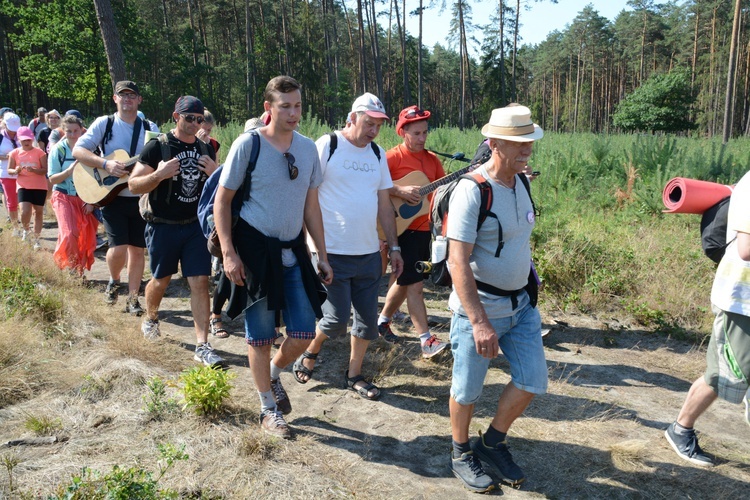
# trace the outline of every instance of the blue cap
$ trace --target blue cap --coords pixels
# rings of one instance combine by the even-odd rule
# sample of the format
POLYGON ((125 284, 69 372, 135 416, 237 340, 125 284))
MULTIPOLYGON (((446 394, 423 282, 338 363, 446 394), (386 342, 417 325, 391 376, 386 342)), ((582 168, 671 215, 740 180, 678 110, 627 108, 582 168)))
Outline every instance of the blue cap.
POLYGON ((75 116, 80 119, 83 120, 83 115, 77 110, 74 109, 66 111, 65 115, 71 115, 75 116))

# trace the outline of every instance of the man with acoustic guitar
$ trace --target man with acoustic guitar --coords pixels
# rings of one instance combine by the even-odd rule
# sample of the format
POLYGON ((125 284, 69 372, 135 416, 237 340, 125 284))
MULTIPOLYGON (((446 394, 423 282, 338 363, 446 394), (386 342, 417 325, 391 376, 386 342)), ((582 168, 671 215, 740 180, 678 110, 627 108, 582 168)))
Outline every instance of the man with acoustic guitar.
MULTIPOLYGON (((390 327, 391 317, 405 299, 414 328, 419 335, 423 357, 431 358, 444 350, 449 345, 438 340, 435 334, 430 334, 423 294, 423 275, 415 270, 416 261, 430 261, 430 245, 431 235, 427 214, 416 216, 406 230, 398 239, 404 264, 403 273, 390 286, 378 322, 379 333, 387 340, 398 340, 390 327)), ((420 109, 416 106, 409 106, 400 112, 396 128, 397 134, 403 138, 403 143, 387 151, 386 156, 391 176, 395 180, 390 192, 391 196, 401 198, 406 204, 415 205, 422 201, 421 186, 446 176, 440 161, 436 155, 426 150, 425 145, 428 134, 428 121, 431 111, 420 109)), ((424 205, 430 205, 425 198, 424 205)))
MULTIPOLYGON (((138 155, 144 146, 146 129, 158 132, 156 125, 148 121, 144 122, 136 115, 142 99, 137 85, 131 81, 118 81, 115 86, 114 101, 118 109, 114 115, 98 117, 77 143, 72 153, 74 158, 83 164, 94 168, 100 177, 122 178, 129 175, 130 170, 123 160, 106 159, 121 150, 131 157, 138 155), (102 157, 93 152, 98 148, 102 157)), ((127 263, 128 279, 129 297, 124 311, 139 316, 144 312, 138 300, 145 262, 144 250, 146 246, 144 232, 146 224, 139 212, 138 196, 131 193, 124 183, 124 189, 108 204, 101 209, 109 244, 106 260, 110 275, 110 279, 105 292, 107 303, 114 304, 117 300, 121 272, 127 263)), ((85 187, 76 183, 76 188, 83 199, 85 187)))

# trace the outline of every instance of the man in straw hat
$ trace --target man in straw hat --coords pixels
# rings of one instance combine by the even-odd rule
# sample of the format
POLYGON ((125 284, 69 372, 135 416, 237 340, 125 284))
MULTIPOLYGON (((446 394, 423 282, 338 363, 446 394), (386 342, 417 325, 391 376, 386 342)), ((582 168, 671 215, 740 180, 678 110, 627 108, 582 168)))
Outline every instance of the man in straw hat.
POLYGON ((542 129, 532 122, 529 108, 522 106, 511 106, 493 110, 489 123, 482 128, 482 134, 489 139, 491 157, 473 173, 478 182, 487 181, 492 191, 490 214, 478 230, 477 225, 481 197, 477 182, 461 179, 450 199, 450 222, 447 233, 449 240, 449 265, 454 287, 448 303, 453 314, 450 335, 454 361, 449 405, 453 445, 451 468, 468 489, 477 492, 489 491, 496 485, 481 466, 480 459, 497 472, 502 480, 514 486, 526 478, 508 450, 506 435, 511 425, 523 412, 536 394, 544 394, 547 388, 547 368, 542 344, 540 315, 525 288, 530 274, 530 235, 535 223, 535 212, 528 192, 522 184, 521 176, 531 155, 533 143, 544 135, 542 129), (487 431, 471 444, 469 438, 469 427, 475 404, 481 395, 490 360, 498 356, 501 348, 510 365, 511 379, 499 398, 497 410, 487 431), (500 250, 500 228, 504 244, 500 250))

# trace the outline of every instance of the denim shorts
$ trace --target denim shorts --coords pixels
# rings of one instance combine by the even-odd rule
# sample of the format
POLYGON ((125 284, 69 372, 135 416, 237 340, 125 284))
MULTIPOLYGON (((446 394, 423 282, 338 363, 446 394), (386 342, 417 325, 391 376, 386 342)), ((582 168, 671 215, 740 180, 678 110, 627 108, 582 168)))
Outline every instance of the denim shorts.
MULTIPOLYGON (((299 264, 291 267, 283 267, 283 288, 285 307, 281 312, 286 329, 286 335, 292 338, 299 339, 312 340, 315 336, 315 314, 304 288, 299 264)), ((271 345, 275 338, 276 314, 275 310, 268 310, 267 298, 262 298, 245 311, 245 324, 246 340, 249 345, 256 346, 271 345)))
POLYGON ((333 282, 327 287, 328 295, 327 299, 322 306, 324 316, 318 324, 318 329, 329 337, 345 334, 353 306, 354 312, 354 318, 350 335, 367 340, 375 340, 378 336, 377 324, 378 312, 378 298, 379 286, 382 270, 382 260, 379 252, 365 255, 328 255, 329 263, 333 270, 333 282))
POLYGON ((150 269, 153 277, 160 279, 177 273, 179 265, 183 277, 202 276, 209 276, 211 269, 211 257, 207 248, 207 241, 197 221, 189 224, 158 224, 148 223, 144 233, 150 260, 150 269))
MULTIPOLYGON (((516 388, 534 394, 543 394, 547 391, 548 375, 541 334, 541 320, 538 310, 528 303, 528 297, 524 294, 521 300, 527 302, 519 308, 514 315, 502 318, 489 319, 499 338, 499 346, 510 365, 511 381, 516 388)), ((454 359, 451 388, 450 393, 454 400, 462 405, 474 404, 481 395, 490 360, 479 355, 476 351, 471 323, 466 316, 455 313, 452 318, 450 332, 451 347, 454 359)))

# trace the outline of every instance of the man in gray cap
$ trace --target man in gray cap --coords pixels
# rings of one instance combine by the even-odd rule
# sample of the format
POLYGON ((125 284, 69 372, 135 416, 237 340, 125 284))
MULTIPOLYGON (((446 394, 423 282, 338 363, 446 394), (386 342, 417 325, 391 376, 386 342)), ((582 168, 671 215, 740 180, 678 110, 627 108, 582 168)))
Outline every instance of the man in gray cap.
POLYGON ((149 254, 152 277, 145 289, 146 314, 142 324, 142 331, 146 339, 154 339, 160 336, 158 308, 173 274, 177 273, 179 268, 188 281, 191 292, 190 301, 197 341, 194 359, 209 366, 224 363, 208 342, 209 314, 209 294, 208 285, 211 268, 211 257, 207 248, 207 242, 198 222, 197 209, 200 194, 207 179, 217 168, 213 147, 195 137, 204 119, 204 105, 194 96, 181 96, 176 102, 172 117, 177 125, 173 130, 155 140, 151 140, 143 149, 140 162, 136 166, 129 180, 129 189, 135 194, 148 194, 153 217, 146 226, 146 241, 149 254), (169 150, 168 156, 163 149, 165 140, 169 150))
MULTIPOLYGON (((117 150, 124 150, 132 157, 140 153, 144 145, 145 130, 158 132, 158 128, 152 123, 142 121, 137 115, 138 107, 142 101, 138 87, 133 81, 121 81, 116 84, 113 99, 117 107, 117 112, 112 115, 97 118, 82 137, 78 141, 73 151, 73 156, 82 163, 104 170, 102 177, 107 175, 122 177, 129 174, 128 168, 121 162, 103 158, 117 150), (101 157, 93 152, 98 148, 101 153, 101 157)), ((145 262, 144 250, 146 246, 144 235, 145 222, 140 215, 138 207, 138 197, 128 189, 123 189, 114 201, 101 209, 109 244, 106 259, 110 275, 110 279, 105 292, 107 303, 114 304, 118 297, 121 273, 127 262, 129 297, 124 311, 140 316, 143 312, 138 300, 145 262)))

